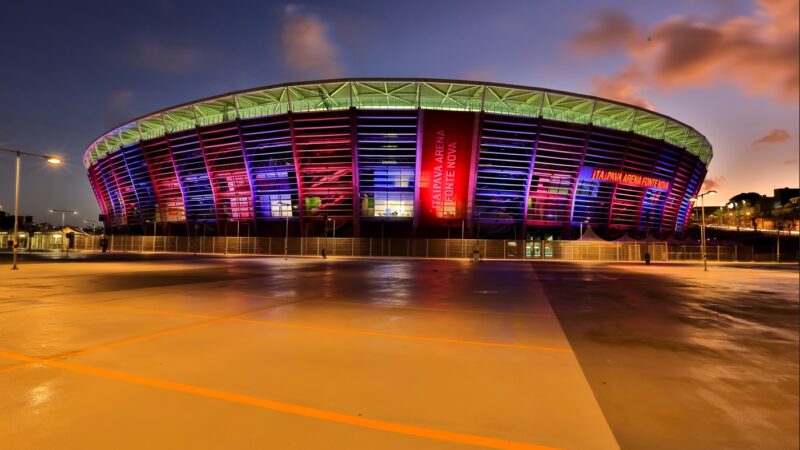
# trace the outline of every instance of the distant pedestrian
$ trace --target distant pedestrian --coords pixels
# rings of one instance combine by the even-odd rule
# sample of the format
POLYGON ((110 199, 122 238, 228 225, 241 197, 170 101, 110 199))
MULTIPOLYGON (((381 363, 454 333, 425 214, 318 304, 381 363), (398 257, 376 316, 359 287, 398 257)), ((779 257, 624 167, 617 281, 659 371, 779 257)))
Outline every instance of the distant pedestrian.
POLYGON ((326 253, 326 249, 324 247, 321 251, 321 256, 324 258, 322 259, 327 259, 326 253))
POLYGON ((651 261, 651 254, 648 252, 647 251, 644 255, 644 258, 646 265, 649 265, 651 261))
POLYGON ((106 253, 108 248, 108 239, 106 238, 101 238, 100 242, 101 250, 102 248, 102 253, 106 253))

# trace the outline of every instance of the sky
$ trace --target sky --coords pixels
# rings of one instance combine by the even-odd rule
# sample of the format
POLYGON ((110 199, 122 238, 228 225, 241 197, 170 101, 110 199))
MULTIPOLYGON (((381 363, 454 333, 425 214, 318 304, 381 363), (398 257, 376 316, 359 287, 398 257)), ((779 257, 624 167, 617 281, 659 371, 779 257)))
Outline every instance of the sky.
MULTIPOLYGON (((447 78, 520 84, 596 95, 647 107, 693 126, 709 139, 715 151, 704 188, 717 190, 720 203, 743 191, 771 195, 774 187, 798 187, 798 0, 552 1, 463 1, 449 0, 268 2, 264 1, 207 2, 170 0, 125 2, 76 0, 72 2, 4 2, 0 23, 0 147, 62 156, 67 163, 57 169, 31 157, 22 160, 21 214, 34 216, 34 221, 60 222, 48 209, 78 209, 71 223, 97 219, 99 210, 82 164, 83 151, 96 137, 129 120, 177 104, 233 91, 280 83, 340 77, 398 77, 447 78)), ((0 153, 0 206, 13 213, 14 156, 0 153)))

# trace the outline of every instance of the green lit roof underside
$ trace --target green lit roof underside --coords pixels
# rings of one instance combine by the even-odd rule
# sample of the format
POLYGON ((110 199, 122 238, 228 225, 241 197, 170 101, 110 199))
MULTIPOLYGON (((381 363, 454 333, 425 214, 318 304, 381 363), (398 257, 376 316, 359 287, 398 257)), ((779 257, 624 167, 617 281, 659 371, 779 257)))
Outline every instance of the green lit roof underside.
POLYGON ((129 144, 175 132, 228 121, 297 112, 336 110, 353 107, 361 109, 427 109, 468 111, 544 118, 573 123, 588 124, 625 131, 665 141, 688 150, 708 165, 713 155, 711 145, 704 136, 689 126, 665 116, 642 108, 589 96, 529 87, 443 80, 362 80, 352 79, 280 85, 233 93, 182 105, 146 116, 119 127, 98 138, 85 152, 84 163, 87 168, 99 159, 129 144))

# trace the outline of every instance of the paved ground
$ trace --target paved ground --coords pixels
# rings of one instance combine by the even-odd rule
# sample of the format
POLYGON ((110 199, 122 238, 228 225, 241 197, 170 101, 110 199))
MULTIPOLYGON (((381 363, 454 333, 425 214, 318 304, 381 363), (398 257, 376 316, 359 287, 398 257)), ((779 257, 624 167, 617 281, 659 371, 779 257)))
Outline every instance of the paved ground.
POLYGON ((340 260, 102 255, 80 257, 81 264, 40 260, 0 274, 0 446, 4 449, 173 448, 379 449, 536 448, 798 448, 798 274, 796 266, 718 266, 678 265, 467 262, 426 260, 340 260))

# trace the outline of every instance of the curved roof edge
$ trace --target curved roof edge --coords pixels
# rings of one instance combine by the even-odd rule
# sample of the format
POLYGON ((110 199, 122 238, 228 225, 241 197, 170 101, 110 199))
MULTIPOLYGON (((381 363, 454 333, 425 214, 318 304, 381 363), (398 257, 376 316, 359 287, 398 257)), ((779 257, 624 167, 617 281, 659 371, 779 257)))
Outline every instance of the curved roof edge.
POLYGON ((87 168, 99 159, 127 145, 179 131, 239 119, 245 119, 288 113, 348 109, 352 107, 360 109, 433 109, 490 113, 543 118, 573 123, 590 124, 633 133, 665 141, 688 150, 708 165, 713 155, 712 147, 706 138, 695 129, 668 116, 636 106, 597 97, 549 89, 508 84, 441 79, 391 78, 348 78, 281 84, 233 92, 182 104, 140 117, 115 128, 96 139, 85 151, 83 161, 87 168))

